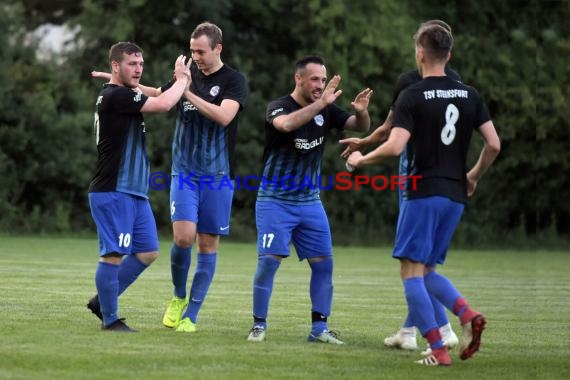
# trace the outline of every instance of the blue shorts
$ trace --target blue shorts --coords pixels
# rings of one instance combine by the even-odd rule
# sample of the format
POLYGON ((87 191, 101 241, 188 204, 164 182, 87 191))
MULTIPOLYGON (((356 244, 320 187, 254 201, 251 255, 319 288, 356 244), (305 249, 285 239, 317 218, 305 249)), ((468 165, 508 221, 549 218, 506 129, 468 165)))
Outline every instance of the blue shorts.
POLYGON ((190 221, 196 223, 198 233, 204 233, 216 235, 228 235, 230 230, 230 219, 234 188, 234 181, 231 181, 230 187, 228 180, 207 181, 201 183, 198 179, 189 181, 191 185, 185 182, 180 186, 179 176, 173 174, 171 183, 170 196, 171 221, 190 221))
POLYGON ((464 204, 453 201, 448 198, 439 196, 429 197, 409 200, 405 199, 401 201, 396 236, 396 240, 392 257, 400 259, 404 258, 416 262, 422 263, 429 267, 444 263, 450 241, 463 213, 464 204))
POLYGON ((286 256, 290 256, 290 243, 292 242, 295 247, 299 260, 325 256, 332 256, 332 241, 328 219, 321 202, 310 204, 288 204, 275 201, 256 201, 256 221, 258 240, 258 252, 260 256, 268 254, 286 256))
POLYGON ((128 255, 136 253, 157 252, 159 247, 155 220, 148 199, 121 192, 93 192, 88 194, 92 217, 97 227, 99 242, 99 255, 103 256, 110 253, 118 253, 124 255, 128 255))

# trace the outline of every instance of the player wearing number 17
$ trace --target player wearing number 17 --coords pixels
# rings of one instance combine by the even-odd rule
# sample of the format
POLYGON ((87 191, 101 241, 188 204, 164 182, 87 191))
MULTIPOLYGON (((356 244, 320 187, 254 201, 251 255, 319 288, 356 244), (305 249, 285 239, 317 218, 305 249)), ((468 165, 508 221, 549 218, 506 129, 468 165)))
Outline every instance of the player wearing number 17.
POLYGON ((248 341, 259 342, 265 340, 269 304, 273 287, 274 278, 282 260, 290 255, 290 242, 294 244, 299 260, 306 259, 311 269, 310 292, 312 326, 308 341, 334 344, 344 344, 328 328, 327 319, 331 312, 333 293, 332 273, 333 265, 331 233, 327 217, 319 196, 319 190, 312 187, 299 185, 308 177, 315 184, 320 173, 326 135, 331 128, 366 132, 370 125, 368 106, 372 90, 366 89, 360 92, 352 103, 354 115, 342 110, 334 103, 343 91, 337 90, 341 77, 335 74, 325 87, 327 73, 323 59, 318 56, 307 56, 296 62, 295 87, 292 93, 270 102, 267 108, 265 125, 266 143, 263 156, 263 178, 274 181, 259 188, 256 205, 256 224, 258 235, 258 262, 253 285, 253 326, 248 337, 248 341), (280 186, 280 179, 289 177, 295 184, 291 189, 280 186))
POLYGON ((451 79, 445 75, 445 66, 450 57, 454 37, 440 25, 431 25, 420 29, 415 37, 416 61, 423 80, 411 86, 400 94, 394 106, 393 128, 387 141, 366 155, 356 151, 350 155, 347 162, 355 168, 380 162, 387 158, 400 155, 406 149, 410 164, 408 173, 420 176, 415 190, 406 189, 400 207, 393 257, 400 260, 402 279, 410 317, 431 346, 432 354, 416 363, 426 365, 451 365, 451 359, 439 331, 430 297, 435 298, 459 318, 463 329, 463 340, 460 352, 460 359, 468 359, 478 350, 486 320, 482 314, 471 309, 466 300, 448 279, 436 272, 436 265, 444 263, 449 243, 462 215, 468 197, 473 195, 478 181, 496 158, 500 150, 500 141, 483 101, 475 89, 451 79), (469 144, 474 130, 478 131, 485 142, 478 160, 470 170, 466 171, 466 161, 469 144))
POLYGON ((174 69, 176 81, 172 87, 157 97, 149 98, 137 89, 143 70, 143 53, 140 47, 130 42, 121 42, 112 46, 109 53, 111 79, 100 92, 96 102, 95 127, 98 156, 95 174, 89 188, 89 202, 93 219, 97 227, 99 242, 99 261, 95 277, 97 295, 90 300, 87 307, 102 320, 102 329, 108 331, 133 332, 118 316, 118 298, 158 256, 158 240, 155 221, 147 196, 150 167, 145 145, 145 125, 142 113, 167 112, 176 104, 183 94, 190 77, 189 67, 185 63, 185 56, 178 56, 174 69))

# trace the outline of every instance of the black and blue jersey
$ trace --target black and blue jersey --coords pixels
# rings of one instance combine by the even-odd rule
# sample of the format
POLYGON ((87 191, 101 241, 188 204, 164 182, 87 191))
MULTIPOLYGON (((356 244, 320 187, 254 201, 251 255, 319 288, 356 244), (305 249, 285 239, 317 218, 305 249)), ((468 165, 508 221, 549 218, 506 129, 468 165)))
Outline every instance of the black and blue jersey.
POLYGON ((262 179, 259 185, 258 200, 278 200, 293 203, 303 203, 319 201, 319 189, 321 166, 327 134, 330 129, 336 129, 343 130, 344 124, 351 115, 332 103, 323 109, 309 122, 303 126, 289 133, 280 132, 273 125, 273 121, 276 117, 294 112, 302 108, 291 96, 287 95, 272 102, 267 107, 265 124, 266 142, 263 157, 263 166, 262 179))
POLYGON ((98 155, 95 174, 90 184, 89 192, 108 192, 117 191, 147 198, 150 166, 145 144, 145 128, 143 116, 140 111, 148 97, 141 93, 129 88, 112 84, 105 84, 97 99, 95 118, 95 129, 98 155))
POLYGON ((234 153, 237 136, 238 116, 245 104, 246 96, 246 82, 242 74, 226 65, 210 75, 206 75, 197 69, 196 65, 192 63, 191 68, 192 81, 190 90, 199 97, 212 104, 220 105, 224 99, 234 100, 240 104, 240 110, 228 126, 224 127, 202 115, 191 103, 183 98, 177 105, 178 113, 172 148, 173 161, 172 166, 172 174, 177 175, 181 173, 188 175, 192 173, 197 176, 213 176, 217 178, 228 177, 234 179, 234 153))

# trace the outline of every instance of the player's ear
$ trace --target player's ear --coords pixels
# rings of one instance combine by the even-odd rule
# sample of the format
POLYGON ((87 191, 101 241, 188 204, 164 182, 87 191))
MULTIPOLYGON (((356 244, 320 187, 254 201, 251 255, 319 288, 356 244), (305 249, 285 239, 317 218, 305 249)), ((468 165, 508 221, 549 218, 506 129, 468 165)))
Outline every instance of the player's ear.
POLYGON ((111 71, 113 72, 117 72, 119 71, 120 63, 116 61, 111 61, 111 71))

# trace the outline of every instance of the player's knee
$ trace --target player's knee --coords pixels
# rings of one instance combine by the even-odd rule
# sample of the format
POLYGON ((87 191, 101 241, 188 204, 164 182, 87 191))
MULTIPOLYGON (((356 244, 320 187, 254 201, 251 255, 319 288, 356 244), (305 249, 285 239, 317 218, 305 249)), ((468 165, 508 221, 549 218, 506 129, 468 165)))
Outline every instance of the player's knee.
POLYGON ((333 271, 333 262, 332 257, 318 257, 316 258, 312 258, 308 260, 312 271, 315 273, 319 273, 324 274, 331 275, 333 271))
POLYGON ((174 237, 174 243, 179 247, 184 249, 187 248, 191 247, 195 239, 195 236, 191 234, 186 233, 183 233, 179 234, 175 234, 174 237))
POLYGON ((210 253, 217 252, 219 245, 219 236, 217 235, 205 234, 199 234, 198 240, 199 248, 199 252, 204 253, 210 253))
POLYGON ((152 252, 140 253, 136 254, 137 257, 139 261, 140 261, 147 266, 151 264, 158 258, 159 253, 157 250, 156 252, 152 252))

